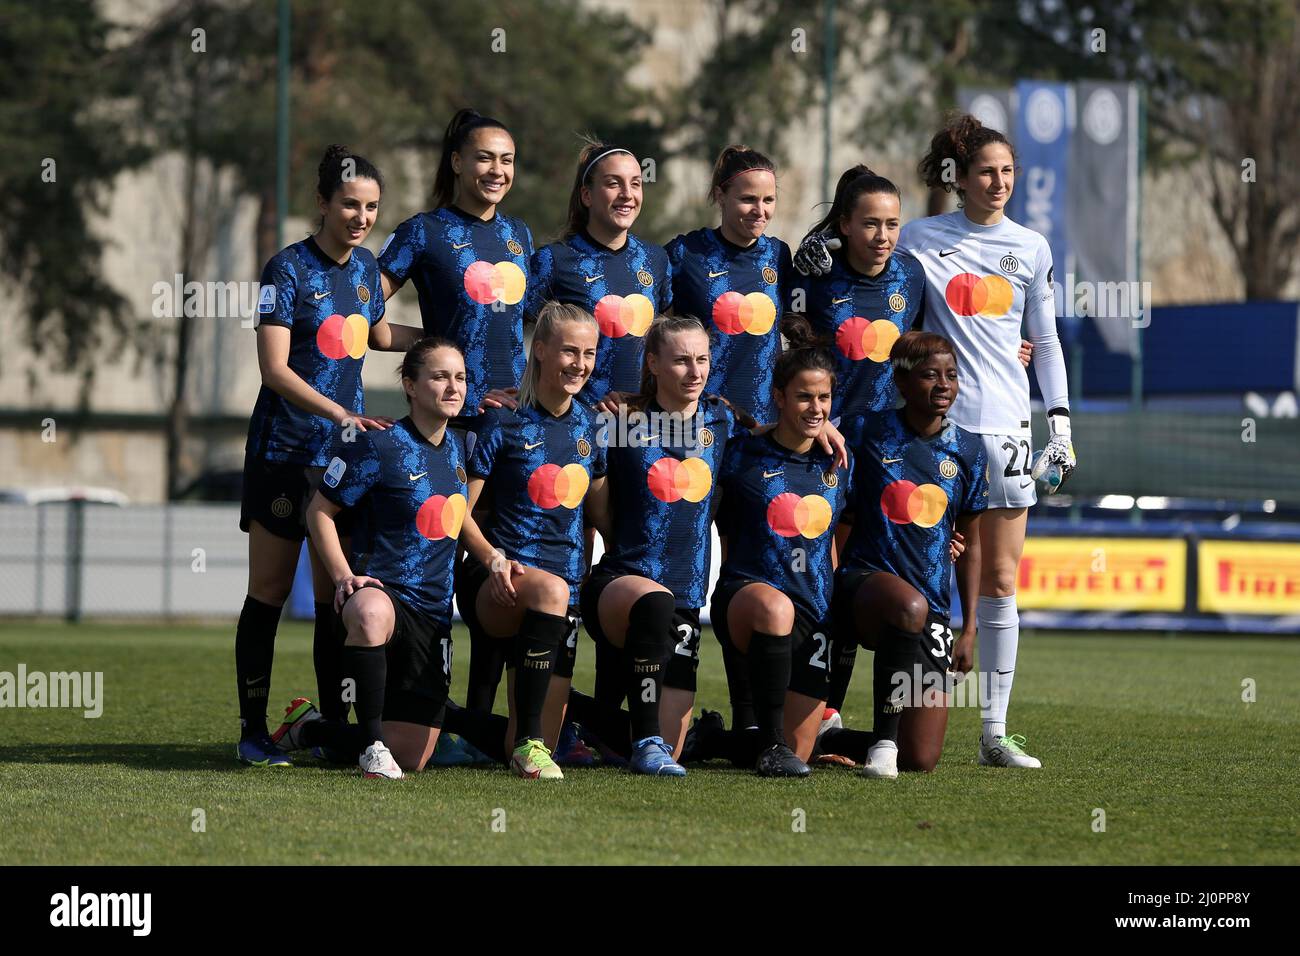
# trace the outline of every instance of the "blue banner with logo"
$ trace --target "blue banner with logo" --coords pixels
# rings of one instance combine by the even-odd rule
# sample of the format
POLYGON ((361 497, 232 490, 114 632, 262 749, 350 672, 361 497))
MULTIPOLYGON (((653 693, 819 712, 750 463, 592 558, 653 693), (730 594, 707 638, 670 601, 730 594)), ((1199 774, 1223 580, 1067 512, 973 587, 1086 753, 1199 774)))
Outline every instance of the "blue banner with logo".
MULTIPOLYGON (((1012 194, 1009 213, 1013 220, 1044 235, 1048 241, 1052 252, 1058 316, 1069 313, 1063 309, 1062 292, 1066 277, 1073 269, 1068 238, 1069 154, 1074 121, 1074 93, 1066 84, 1019 81, 1017 87, 1014 141, 1021 169, 1012 194)), ((1069 335, 1073 330, 1067 322, 1062 331, 1069 335)))

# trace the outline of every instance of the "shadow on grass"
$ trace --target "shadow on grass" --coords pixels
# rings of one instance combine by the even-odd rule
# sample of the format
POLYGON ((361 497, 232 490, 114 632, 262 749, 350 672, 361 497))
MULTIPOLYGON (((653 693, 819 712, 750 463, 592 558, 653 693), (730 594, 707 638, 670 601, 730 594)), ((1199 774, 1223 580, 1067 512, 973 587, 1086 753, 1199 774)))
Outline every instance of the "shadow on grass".
MULTIPOLYGON (((76 765, 110 764, 137 769, 160 771, 192 771, 197 770, 239 772, 249 769, 237 762, 234 752, 234 744, 209 744, 199 745, 108 743, 104 744, 40 744, 0 747, 0 763, 76 765)), ((302 763, 323 767, 328 765, 306 758, 302 763)))

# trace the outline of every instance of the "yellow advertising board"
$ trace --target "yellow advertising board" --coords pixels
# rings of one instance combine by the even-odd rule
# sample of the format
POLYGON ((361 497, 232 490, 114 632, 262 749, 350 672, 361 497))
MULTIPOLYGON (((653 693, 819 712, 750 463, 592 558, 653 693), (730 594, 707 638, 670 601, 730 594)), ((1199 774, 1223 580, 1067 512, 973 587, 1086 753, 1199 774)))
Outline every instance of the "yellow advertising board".
POLYGON ((1029 537, 1026 542, 1018 573, 1017 604, 1022 609, 1145 611, 1184 611, 1186 602, 1187 543, 1181 539, 1029 537))
POLYGON ((1198 609, 1203 612, 1277 615, 1300 614, 1300 543, 1251 542, 1204 540, 1198 543, 1198 609))

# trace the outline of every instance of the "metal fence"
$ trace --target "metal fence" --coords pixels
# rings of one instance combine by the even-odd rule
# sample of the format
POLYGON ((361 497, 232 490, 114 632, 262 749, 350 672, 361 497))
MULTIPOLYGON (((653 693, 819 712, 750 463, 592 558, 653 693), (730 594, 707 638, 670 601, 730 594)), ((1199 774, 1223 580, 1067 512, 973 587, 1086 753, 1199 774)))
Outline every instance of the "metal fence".
POLYGON ((247 537, 238 528, 239 505, 201 504, 118 507, 74 502, 34 505, 0 504, 0 615, 60 616, 73 621, 85 617, 184 617, 235 616, 247 587, 247 537))

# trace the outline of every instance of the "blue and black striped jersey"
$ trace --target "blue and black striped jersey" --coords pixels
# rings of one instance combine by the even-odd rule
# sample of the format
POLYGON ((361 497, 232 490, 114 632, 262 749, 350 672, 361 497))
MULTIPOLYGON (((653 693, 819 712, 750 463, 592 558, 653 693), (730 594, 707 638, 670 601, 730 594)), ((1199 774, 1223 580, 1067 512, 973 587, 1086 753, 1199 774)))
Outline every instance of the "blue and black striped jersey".
POLYGON ((932 612, 949 617, 950 545, 957 516, 986 510, 988 494, 987 459, 981 439, 948 420, 936 435, 924 439, 904 421, 901 411, 892 409, 841 422, 841 430, 854 456, 853 491, 850 507, 854 523, 840 562, 840 569, 870 569, 888 571, 905 580, 924 595, 932 612))
POLYGON ((727 553, 719 579, 763 582, 784 593, 816 623, 827 620, 833 583, 832 546, 835 526, 851 495, 851 468, 835 468, 832 456, 815 444, 808 453, 798 453, 782 445, 770 433, 741 437, 728 448, 719 478, 719 530, 727 539, 727 553))
POLYGON ((490 503, 491 515, 482 530, 489 541, 509 558, 557 575, 570 583, 572 604, 577 604, 577 591, 585 566, 583 502, 591 481, 605 475, 606 451, 598 444, 593 411, 575 399, 565 413, 557 417, 533 404, 516 410, 501 408, 485 410, 470 456, 469 474, 485 478, 484 496, 490 503))
POLYGON ((710 570, 711 547, 709 530, 716 479, 728 441, 746 432, 728 407, 716 397, 701 400, 692 419, 669 416, 653 401, 644 412, 648 425, 639 435, 630 428, 627 442, 610 440, 608 458, 612 535, 598 567, 617 575, 632 574, 649 578, 673 591, 677 607, 695 609, 704 606, 710 570))
POLYGON ((355 574, 374 577, 408 604, 445 626, 450 626, 453 576, 458 538, 466 512, 468 488, 462 437, 448 428, 439 444, 435 446, 416 430, 409 416, 385 430, 373 430, 357 435, 357 441, 341 445, 339 455, 330 463, 319 490, 323 496, 341 507, 357 509, 352 542, 352 569, 355 574))
MULTIPOLYGON (((384 304, 376 259, 366 248, 354 248, 346 263, 340 264, 327 256, 311 237, 284 248, 267 263, 262 275, 258 309, 259 325, 288 327, 290 334, 289 369, 320 394, 359 414, 364 413, 361 372, 371 327, 383 318, 384 304)), ((341 430, 331 420, 306 412, 263 384, 250 419, 246 452, 265 461, 323 466, 331 459, 341 430)))
POLYGON ((484 395, 491 389, 518 387, 525 365, 523 321, 530 282, 529 260, 533 253, 531 232, 521 220, 498 214, 485 222, 453 206, 417 214, 400 224, 381 249, 379 263, 382 270, 398 281, 412 280, 418 293, 424 331, 453 340, 464 352, 468 383, 463 417, 474 417, 484 395))
POLYGON ((642 338, 657 315, 667 310, 672 304, 671 270, 665 249, 629 234, 623 247, 615 252, 583 233, 544 246, 534 255, 531 267, 535 284, 528 311, 535 315, 548 300, 577 305, 594 315, 601 331, 594 370, 580 396, 583 401, 592 405, 612 390, 637 393, 640 386, 642 338))
POLYGON ((692 315, 713 328, 709 388, 761 422, 775 421, 776 410, 772 394, 772 373, 781 351, 780 319, 787 308, 792 272, 790 248, 781 240, 763 235, 746 249, 728 242, 717 228, 706 228, 676 237, 666 248, 672 268, 673 308, 677 315, 692 315))
POLYGON ((830 274, 803 279, 808 319, 815 332, 833 342, 832 351, 836 354, 838 369, 831 416, 850 417, 894 407, 896 396, 888 354, 902 332, 910 330, 922 311, 926 280, 920 263, 907 252, 894 251, 881 274, 871 278, 849 267, 842 252, 835 252, 830 274))

